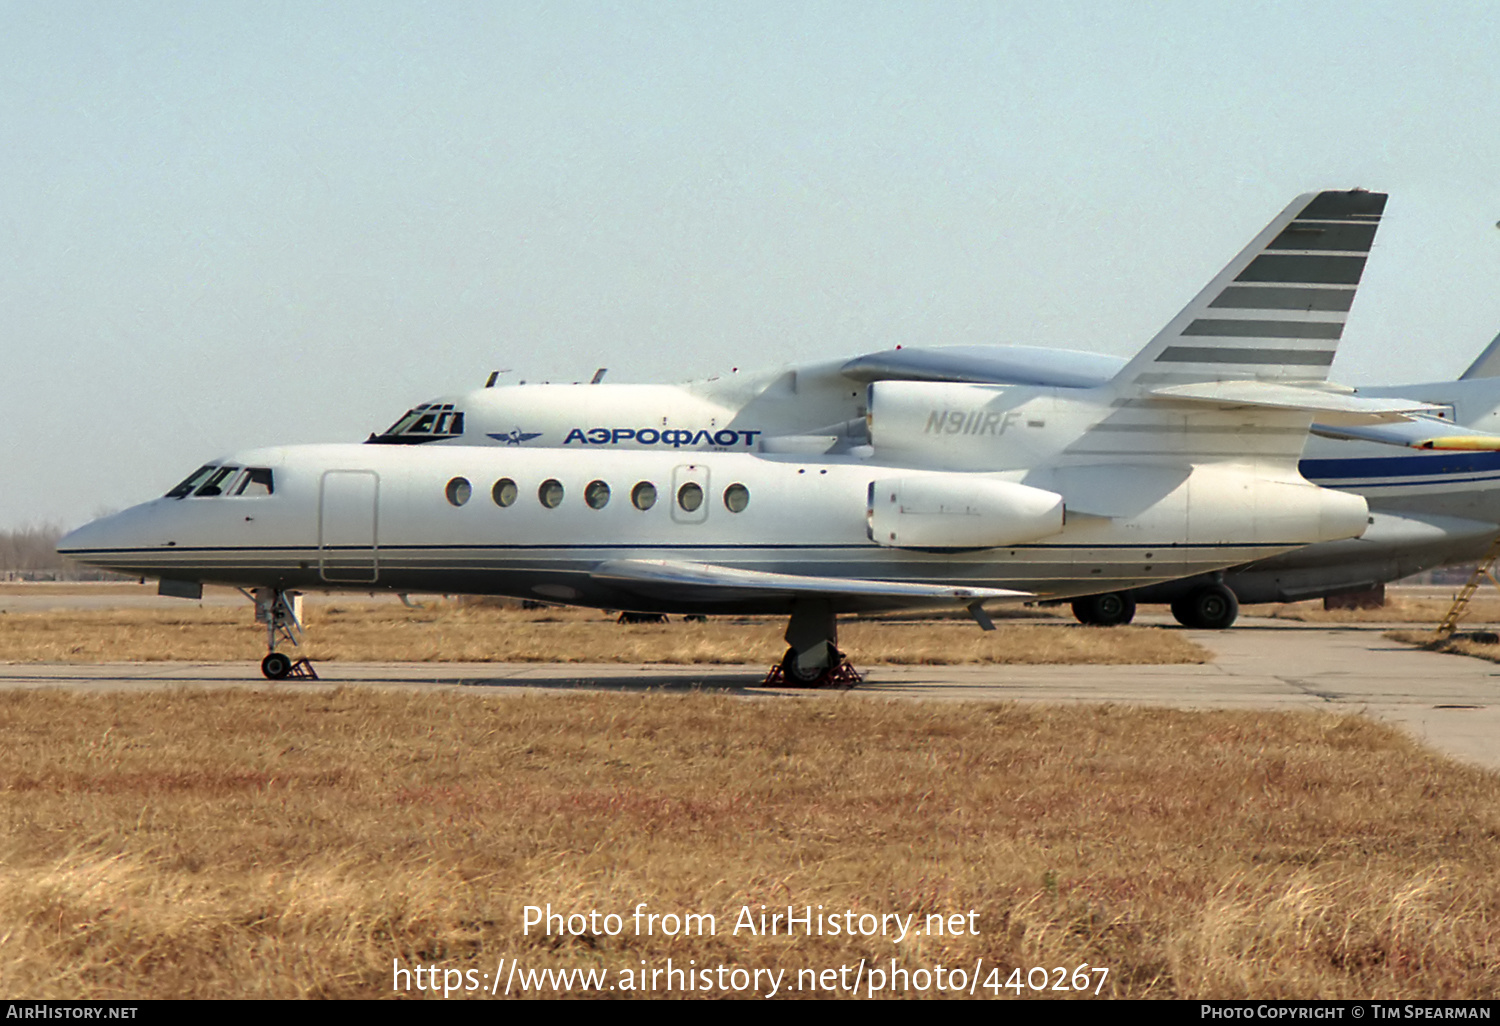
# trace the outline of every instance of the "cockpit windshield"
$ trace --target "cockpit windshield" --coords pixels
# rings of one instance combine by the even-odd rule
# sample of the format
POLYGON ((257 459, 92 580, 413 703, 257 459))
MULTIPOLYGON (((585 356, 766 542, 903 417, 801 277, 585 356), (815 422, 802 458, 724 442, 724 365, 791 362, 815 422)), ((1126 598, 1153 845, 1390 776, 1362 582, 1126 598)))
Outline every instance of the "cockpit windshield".
POLYGON ((197 488, 193 493, 195 497, 215 496, 226 493, 234 482, 234 478, 240 470, 238 466, 225 465, 215 470, 204 483, 197 488))
POLYGON ((367 443, 380 444, 418 444, 461 436, 464 431, 464 412, 455 409, 454 403, 433 402, 419 405, 406 413, 384 432, 378 435, 373 434, 367 439, 367 443))
POLYGON ((205 465, 194 472, 176 486, 166 493, 165 498, 182 498, 192 493, 213 472, 218 468, 214 465, 205 465))
POLYGON ((201 467, 166 494, 167 498, 231 496, 254 497, 274 494, 274 484, 271 468, 244 468, 234 465, 218 465, 210 464, 201 467))

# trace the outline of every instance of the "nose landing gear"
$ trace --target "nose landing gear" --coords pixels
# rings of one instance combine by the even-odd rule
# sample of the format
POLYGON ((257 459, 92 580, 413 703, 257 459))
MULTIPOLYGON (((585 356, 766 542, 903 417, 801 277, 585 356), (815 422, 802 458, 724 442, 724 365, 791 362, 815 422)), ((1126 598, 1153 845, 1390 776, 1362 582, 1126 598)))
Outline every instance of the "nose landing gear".
POLYGON ((289 655, 277 651, 278 644, 284 643, 298 648, 303 630, 300 616, 301 594, 265 587, 244 593, 256 604, 256 622, 266 624, 269 651, 261 663, 262 673, 270 680, 297 679, 319 679, 309 660, 305 658, 292 659, 289 655))

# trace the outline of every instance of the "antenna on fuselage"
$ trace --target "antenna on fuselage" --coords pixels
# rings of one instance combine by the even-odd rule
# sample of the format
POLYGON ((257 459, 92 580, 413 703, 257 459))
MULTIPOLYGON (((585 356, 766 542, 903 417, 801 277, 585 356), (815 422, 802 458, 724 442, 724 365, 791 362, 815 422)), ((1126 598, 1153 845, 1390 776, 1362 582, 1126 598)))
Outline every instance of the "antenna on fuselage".
POLYGON ((608 368, 604 367, 601 367, 596 370, 589 384, 598 384, 603 380, 608 368))

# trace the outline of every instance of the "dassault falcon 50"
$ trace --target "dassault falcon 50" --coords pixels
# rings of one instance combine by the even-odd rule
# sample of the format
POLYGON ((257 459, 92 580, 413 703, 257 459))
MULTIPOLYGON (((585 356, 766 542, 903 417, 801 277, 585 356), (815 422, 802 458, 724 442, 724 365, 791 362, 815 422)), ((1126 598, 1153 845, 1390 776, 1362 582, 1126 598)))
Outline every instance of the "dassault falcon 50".
POLYGON ((1385 203, 1385 195, 1357 190, 1303 195, 1286 208, 1171 322, 1107 381, 1084 386, 875 379, 866 387, 868 442, 839 452, 684 450, 659 444, 602 453, 592 447, 321 445, 256 448, 207 463, 162 497, 84 526, 61 540, 59 552, 86 563, 161 579, 164 592, 187 595, 207 581, 249 588, 268 631, 267 677, 285 677, 295 665, 277 645, 297 635, 296 589, 374 589, 504 595, 641 611, 788 614, 784 678, 809 685, 836 679, 846 665, 836 646, 838 613, 904 607, 964 607, 986 628, 985 603, 1076 597, 1199 575, 1312 544, 1356 537, 1369 525, 1364 497, 1311 484, 1297 468, 1311 422, 1356 426, 1401 421, 1427 409, 1418 402, 1357 397, 1325 381, 1385 203))

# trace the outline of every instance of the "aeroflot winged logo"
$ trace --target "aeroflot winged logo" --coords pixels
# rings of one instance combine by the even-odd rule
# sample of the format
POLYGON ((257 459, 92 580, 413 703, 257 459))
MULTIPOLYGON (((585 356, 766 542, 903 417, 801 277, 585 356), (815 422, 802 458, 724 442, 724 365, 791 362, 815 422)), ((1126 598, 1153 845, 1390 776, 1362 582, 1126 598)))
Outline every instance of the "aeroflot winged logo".
POLYGON ((522 431, 518 426, 508 433, 487 433, 487 437, 499 442, 503 442, 507 445, 519 445, 530 440, 541 436, 542 432, 527 433, 522 431))

